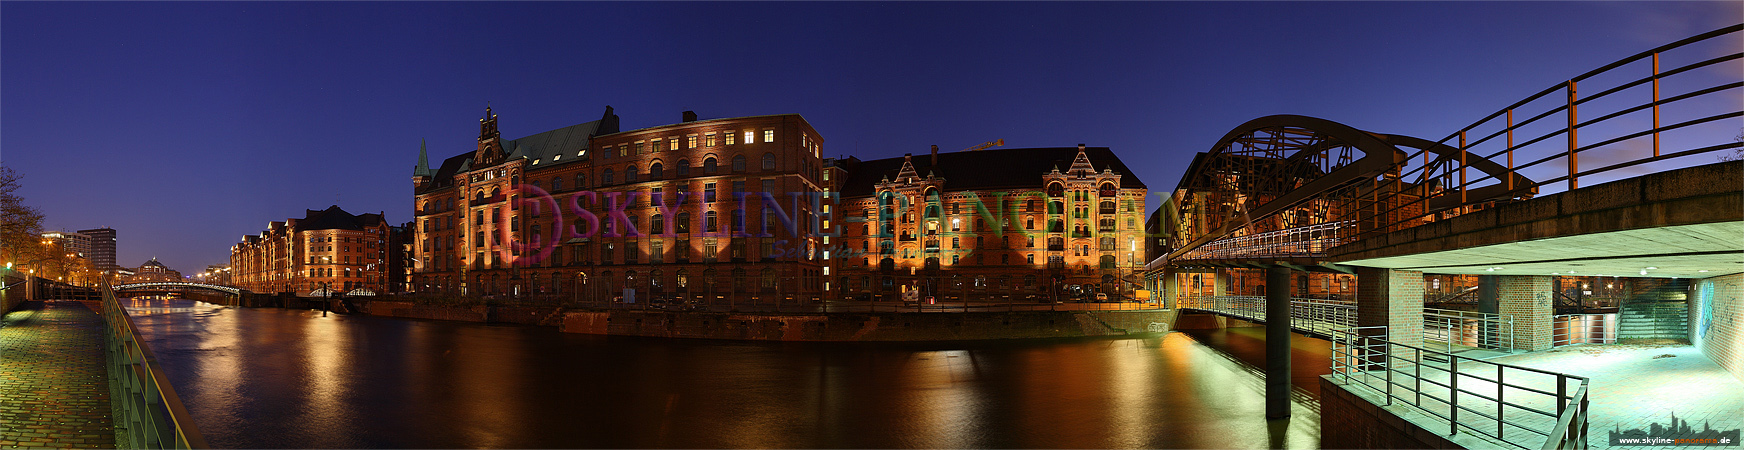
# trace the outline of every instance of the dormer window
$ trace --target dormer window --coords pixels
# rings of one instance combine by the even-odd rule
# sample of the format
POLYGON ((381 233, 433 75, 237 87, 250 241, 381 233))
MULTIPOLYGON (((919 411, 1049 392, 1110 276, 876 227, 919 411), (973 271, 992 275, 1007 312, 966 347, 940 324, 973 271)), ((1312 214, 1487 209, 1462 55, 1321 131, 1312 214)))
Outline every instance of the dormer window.
POLYGON ((537 165, 541 163, 541 160, 539 159, 534 159, 532 163, 532 165, 537 165))
POLYGON ((556 154, 554 155, 553 156, 553 160, 554 162, 560 160, 561 158, 561 154, 556 154))

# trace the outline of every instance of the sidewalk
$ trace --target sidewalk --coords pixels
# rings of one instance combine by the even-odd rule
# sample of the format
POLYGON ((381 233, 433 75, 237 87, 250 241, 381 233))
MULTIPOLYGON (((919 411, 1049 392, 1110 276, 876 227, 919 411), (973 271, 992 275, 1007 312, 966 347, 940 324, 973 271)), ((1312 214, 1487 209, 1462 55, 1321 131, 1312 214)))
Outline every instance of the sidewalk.
POLYGON ((104 362, 104 322, 100 315, 81 301, 27 301, 17 310, 4 315, 4 325, 0 327, 0 448, 116 448, 116 443, 111 416, 110 388, 104 362))

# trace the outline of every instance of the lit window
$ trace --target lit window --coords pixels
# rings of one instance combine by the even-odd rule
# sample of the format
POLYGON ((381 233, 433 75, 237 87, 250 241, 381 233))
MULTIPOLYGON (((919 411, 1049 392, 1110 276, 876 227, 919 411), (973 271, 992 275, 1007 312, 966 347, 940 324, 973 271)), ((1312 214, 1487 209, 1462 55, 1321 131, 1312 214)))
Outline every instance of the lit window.
POLYGON ((706 146, 711 147, 716 146, 716 137, 715 133, 706 133, 705 138, 705 142, 706 146))
POLYGON ((774 142, 774 138, 775 130, 763 130, 763 142, 767 143, 774 142))
POLYGON ((724 133, 725 141, 724 145, 736 145, 736 139, 737 135, 736 132, 728 132, 724 133))
POLYGON ((687 136, 686 144, 686 148, 697 148, 697 136, 693 134, 687 136))
POLYGON ((535 159, 532 164, 532 165, 536 165, 540 164, 541 160, 539 159, 535 159))
POLYGON ((560 160, 562 155, 560 154, 555 154, 557 155, 553 155, 553 160, 554 162, 560 160))
POLYGON ((747 144, 751 143, 755 143, 755 135, 753 131, 746 131, 744 134, 744 139, 747 144))

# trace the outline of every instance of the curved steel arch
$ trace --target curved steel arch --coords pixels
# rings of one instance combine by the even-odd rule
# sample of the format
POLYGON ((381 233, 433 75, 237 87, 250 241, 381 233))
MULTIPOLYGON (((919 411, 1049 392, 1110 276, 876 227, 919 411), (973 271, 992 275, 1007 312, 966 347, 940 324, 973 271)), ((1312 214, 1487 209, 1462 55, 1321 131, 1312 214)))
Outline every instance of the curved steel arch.
MULTIPOLYGON (((1382 180, 1395 184, 1413 155, 1423 155, 1426 165, 1461 164, 1499 181, 1495 185, 1461 192, 1461 197, 1434 196, 1424 208, 1433 211, 1516 196, 1528 190, 1510 187, 1533 185, 1530 181, 1489 160, 1443 144, 1407 136, 1366 132, 1331 120, 1299 115, 1274 115, 1253 119, 1232 129, 1216 142, 1210 151, 1197 156, 1177 187, 1177 204, 1182 205, 1181 223, 1175 223, 1175 242, 1182 243, 1161 260, 1172 261, 1204 245, 1325 197, 1341 195, 1349 197, 1376 192, 1382 180), (1415 150, 1409 154, 1400 147, 1415 150)), ((1329 221, 1328 212, 1323 210, 1318 220, 1329 221)))
POLYGON ((145 282, 117 285, 113 289, 117 291, 146 288, 159 287, 177 287, 198 288, 223 292, 231 294, 240 294, 245 291, 239 288, 198 283, 180 282, 145 282))

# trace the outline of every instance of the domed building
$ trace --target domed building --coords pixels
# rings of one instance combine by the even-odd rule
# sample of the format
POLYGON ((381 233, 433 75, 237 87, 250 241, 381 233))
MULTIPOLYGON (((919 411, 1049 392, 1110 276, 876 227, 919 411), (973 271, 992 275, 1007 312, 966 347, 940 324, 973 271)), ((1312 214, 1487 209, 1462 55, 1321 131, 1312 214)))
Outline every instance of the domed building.
POLYGON ((165 282, 182 281, 183 277, 181 273, 168 267, 160 262, 156 259, 152 258, 135 270, 128 283, 151 282, 165 282))

